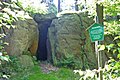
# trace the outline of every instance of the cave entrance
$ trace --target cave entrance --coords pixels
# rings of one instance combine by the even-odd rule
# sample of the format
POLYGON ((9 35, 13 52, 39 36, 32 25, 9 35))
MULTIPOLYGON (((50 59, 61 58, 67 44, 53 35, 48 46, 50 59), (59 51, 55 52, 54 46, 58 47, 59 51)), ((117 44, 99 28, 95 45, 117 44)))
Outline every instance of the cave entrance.
POLYGON ((51 50, 49 38, 48 33, 48 28, 49 28, 52 21, 53 20, 47 20, 42 22, 41 21, 38 25, 39 33, 39 39, 38 46, 37 53, 36 57, 37 55, 37 60, 45 61, 46 60, 50 60, 51 58, 51 50))

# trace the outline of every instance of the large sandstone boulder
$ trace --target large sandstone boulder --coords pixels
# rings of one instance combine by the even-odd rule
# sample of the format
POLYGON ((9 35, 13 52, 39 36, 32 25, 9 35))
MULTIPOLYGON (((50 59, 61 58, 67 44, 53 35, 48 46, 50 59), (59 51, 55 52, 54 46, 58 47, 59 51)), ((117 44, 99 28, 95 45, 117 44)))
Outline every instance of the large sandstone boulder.
POLYGON ((9 55, 12 55, 17 56, 22 55, 23 51, 25 51, 29 50, 32 54, 33 55, 35 54, 37 49, 38 43, 38 30, 37 26, 35 22, 32 18, 29 19, 17 21, 15 24, 15 28, 13 29, 9 29, 11 30, 5 31, 7 32, 6 41, 7 43, 8 41, 9 45, 5 47, 5 48, 9 55))
POLYGON ((96 55, 94 49, 94 45, 95 44, 91 43, 87 29, 94 22, 92 18, 89 18, 87 14, 85 13, 64 13, 66 14, 62 14, 58 19, 54 19, 49 29, 49 37, 51 45, 52 52, 52 56, 53 62, 55 65, 59 65, 63 66, 66 65, 70 67, 74 67, 75 66, 83 69, 88 68, 93 68, 97 67, 97 62, 96 55))

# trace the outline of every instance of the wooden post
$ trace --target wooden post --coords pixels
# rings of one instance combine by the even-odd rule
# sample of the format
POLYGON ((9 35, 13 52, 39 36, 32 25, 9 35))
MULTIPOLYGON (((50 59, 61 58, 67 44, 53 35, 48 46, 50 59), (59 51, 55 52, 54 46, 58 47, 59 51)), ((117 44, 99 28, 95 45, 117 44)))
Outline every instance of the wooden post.
POLYGON ((98 20, 97 20, 99 24, 103 25, 103 20, 104 22, 103 17, 103 6, 101 5, 96 4, 96 9, 98 20))
MULTIPOLYGON (((103 25, 103 6, 96 4, 96 12, 97 12, 97 18, 96 21, 98 23, 102 25, 103 25)), ((102 66, 104 66, 102 65, 102 56, 104 56, 102 55, 102 52, 99 52, 97 51, 97 54, 98 56, 97 56, 98 57, 98 68, 101 71, 99 72, 99 80, 103 80, 103 73, 101 69, 102 69, 102 66)), ((97 40, 96 44, 101 44, 102 42, 98 42, 97 40)), ((98 50, 98 49, 97 50, 98 50)))

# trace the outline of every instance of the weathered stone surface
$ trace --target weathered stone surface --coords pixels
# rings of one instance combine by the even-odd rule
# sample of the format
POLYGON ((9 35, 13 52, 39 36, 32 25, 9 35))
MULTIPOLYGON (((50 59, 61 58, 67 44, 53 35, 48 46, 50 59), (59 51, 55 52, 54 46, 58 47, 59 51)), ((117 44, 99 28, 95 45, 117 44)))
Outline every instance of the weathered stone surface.
POLYGON ((31 56, 27 55, 21 55, 18 59, 22 67, 26 68, 29 67, 33 67, 34 65, 33 61, 31 56))
POLYGON ((10 45, 6 46, 6 50, 10 56, 11 55, 17 56, 22 55, 23 51, 25 51, 30 50, 33 55, 35 54, 37 49, 38 43, 38 29, 36 24, 33 19, 26 19, 28 20, 23 20, 22 22, 22 20, 15 23, 15 28, 5 32, 9 33, 8 34, 6 37, 6 42, 10 43, 8 44, 10 45))
POLYGON ((94 22, 93 19, 89 18, 88 19, 88 15, 84 13, 65 13, 67 14, 62 14, 58 19, 54 19, 52 23, 50 28, 49 29, 49 37, 51 45, 52 51, 52 57, 54 64, 64 63, 66 59, 67 61, 68 59, 68 63, 70 63, 74 65, 78 64, 80 68, 95 68, 97 63, 97 61, 94 50, 94 44, 91 43, 88 32, 86 29, 94 22))
MULTIPOLYGON (((47 20, 51 20, 57 17, 56 16, 56 15, 52 13, 46 14, 40 14, 38 13, 34 15, 34 20, 38 23, 42 22, 47 20)), ((43 23, 41 23, 41 24, 42 24, 43 23)))

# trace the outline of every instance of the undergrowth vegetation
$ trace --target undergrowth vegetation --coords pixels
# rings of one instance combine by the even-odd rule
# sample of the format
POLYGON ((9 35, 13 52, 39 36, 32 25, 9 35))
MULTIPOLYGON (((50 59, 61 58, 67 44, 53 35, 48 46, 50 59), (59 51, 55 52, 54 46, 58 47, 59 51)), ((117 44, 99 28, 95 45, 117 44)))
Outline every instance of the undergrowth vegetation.
POLYGON ((75 75, 72 70, 64 68, 60 68, 60 69, 56 71, 52 71, 49 73, 44 73, 41 69, 39 65, 35 65, 35 66, 29 69, 27 69, 14 76, 13 76, 9 79, 14 80, 78 80, 79 79, 79 75, 75 75))
POLYGON ((7 35, 8 35, 10 34, 5 31, 8 30, 13 29, 16 27, 14 26, 16 21, 21 20, 25 20, 23 19, 29 18, 29 15, 21 8, 19 3, 18 2, 13 0, 9 1, 10 0, 6 1, 2 0, 0 2, 0 78, 2 77, 8 79, 12 73, 13 75, 15 71, 18 72, 22 70, 21 66, 19 66, 19 62, 16 61, 18 61, 17 58, 10 57, 5 50, 5 45, 9 46, 8 45, 10 44, 4 41, 7 35))

